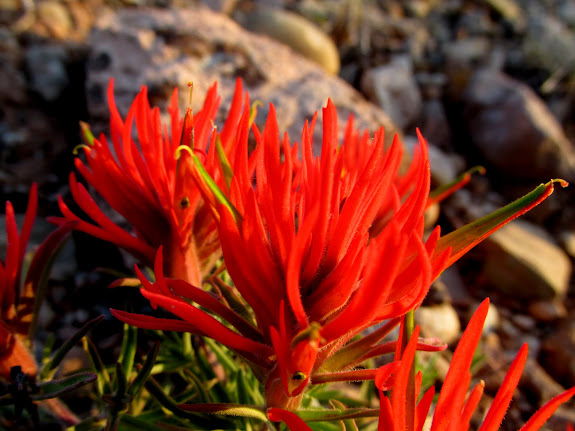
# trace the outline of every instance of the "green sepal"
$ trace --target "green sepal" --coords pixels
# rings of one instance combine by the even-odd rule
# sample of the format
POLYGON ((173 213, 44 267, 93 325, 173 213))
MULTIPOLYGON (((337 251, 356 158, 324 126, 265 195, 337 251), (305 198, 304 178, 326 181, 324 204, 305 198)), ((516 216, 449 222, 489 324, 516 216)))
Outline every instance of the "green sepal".
POLYGON ((73 391, 82 386, 95 381, 98 377, 94 374, 89 372, 81 372, 83 373, 78 373, 59 380, 53 380, 37 384, 40 392, 32 395, 30 398, 36 401, 59 397, 73 391))
POLYGON ((67 353, 93 328, 105 318, 105 315, 101 315, 88 322, 68 339, 55 353, 52 357, 43 367, 39 375, 41 379, 49 378, 53 374, 64 358, 67 353))
POLYGON ((539 186, 529 193, 515 201, 501 208, 442 237, 438 241, 434 251, 434 258, 449 248, 451 248, 451 255, 447 262, 446 267, 452 264, 470 249, 507 223, 528 211, 546 199, 553 191, 553 184, 557 182, 564 188, 569 184, 563 180, 555 179, 539 186))
POLYGON ((234 173, 230 163, 226 155, 219 135, 216 135, 216 151, 221 164, 224 178, 227 189, 229 191, 234 173))
POLYGON ((197 169, 200 176, 217 201, 221 204, 224 205, 233 217, 236 222, 242 219, 241 215, 225 194, 218 186, 213 179, 206 170, 198 156, 192 152, 192 160, 194 164, 197 169))

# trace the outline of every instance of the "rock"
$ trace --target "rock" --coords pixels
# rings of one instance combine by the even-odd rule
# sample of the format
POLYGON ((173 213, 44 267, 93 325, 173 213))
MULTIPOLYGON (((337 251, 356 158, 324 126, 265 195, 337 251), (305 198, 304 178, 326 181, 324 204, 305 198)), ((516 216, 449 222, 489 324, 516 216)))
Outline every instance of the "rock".
POLYGON ((29 85, 30 89, 38 93, 47 102, 53 102, 57 100, 69 84, 69 80, 65 65, 67 60, 67 54, 63 46, 59 45, 36 45, 29 48, 26 52, 25 58, 27 71, 29 76, 29 85))
POLYGON ((524 331, 531 331, 535 329, 536 323, 535 319, 532 317, 526 315, 520 314, 513 314, 511 317, 512 322, 519 328, 524 331))
POLYGON ((575 71, 575 33, 563 24, 560 19, 554 17, 540 10, 535 9, 530 13, 526 36, 523 41, 522 49, 522 53, 527 64, 533 66, 541 68, 551 74, 560 71, 562 75, 572 75, 575 71))
POLYGON ((415 314, 415 323, 421 326, 421 335, 426 338, 435 337, 439 338, 443 342, 449 344, 455 341, 459 338, 461 329, 458 315, 454 309, 450 304, 443 304, 431 306, 422 306, 418 308, 415 314))
POLYGON ((561 382, 566 387, 575 386, 575 361, 572 359, 575 358, 575 321, 571 315, 570 318, 562 322, 556 330, 544 338, 539 359, 539 361, 544 368, 557 382, 561 382))
POLYGON ((543 300, 539 301, 536 301, 529 303, 528 310, 531 315, 532 316, 539 321, 547 322, 551 322, 566 317, 567 313, 567 310, 565 306, 562 302, 555 300, 543 300))
POLYGON ((487 0, 487 3, 499 14, 509 23, 513 26, 516 32, 520 32, 524 30, 526 23, 526 18, 522 10, 516 1, 512 0, 487 0))
POLYGON ((489 284, 510 297, 531 300, 550 299, 563 296, 567 293, 572 266, 571 262, 568 257, 548 236, 543 229, 522 220, 518 220, 506 225, 486 239, 479 247, 483 252, 484 262, 481 275, 487 280, 489 284))
POLYGON ((246 28, 257 33, 264 34, 288 46, 300 54, 323 67, 328 74, 337 75, 340 68, 340 62, 338 50, 333 40, 314 24, 303 17, 283 9, 260 7, 246 16, 246 28))
POLYGON ((501 325, 501 320, 499 312, 494 304, 490 303, 489 306, 487 315, 484 324, 482 333, 485 335, 497 329, 501 325))
POLYGON ((547 181, 551 178, 561 177, 570 180, 575 179, 575 151, 559 124, 539 97, 525 85, 499 72, 483 69, 475 73, 463 95, 463 117, 470 136, 471 144, 475 146, 487 161, 497 169, 500 174, 526 180, 547 181))
POLYGON ((38 20, 47 28, 50 35, 58 39, 66 39, 73 29, 73 21, 64 4, 57 1, 47 0, 49 1, 38 2, 37 9, 38 20))
POLYGON ((557 10, 557 14, 560 19, 567 25, 571 27, 575 27, 575 0, 562 0, 558 6, 557 10))
MULTIPOLYGON (((90 38, 91 52, 87 73, 87 96, 92 125, 101 126, 99 131, 107 129, 108 110, 105 95, 110 75, 115 79, 115 96, 118 108, 124 115, 141 85, 148 85, 151 104, 165 108, 174 86, 185 87, 190 80, 195 81, 193 106, 196 110, 209 86, 217 79, 224 108, 229 103, 236 77, 242 77, 252 100, 261 100, 265 104, 259 111, 257 122, 262 124, 267 114, 269 103, 275 103, 280 130, 287 130, 292 140, 299 139, 303 123, 325 104, 329 96, 333 101, 343 122, 352 112, 355 116, 357 128, 374 130, 385 125, 386 137, 391 139, 398 130, 386 114, 366 101, 354 90, 339 78, 328 75, 318 66, 295 54, 288 48, 268 38, 247 32, 227 17, 201 7, 190 9, 166 10, 121 9, 112 13, 102 13, 90 38)), ((183 90, 180 94, 182 107, 187 103, 188 93, 183 90)), ((315 129, 316 137, 322 136, 319 122, 315 129)))
POLYGON ((371 69, 366 72, 362 80, 361 85, 362 90, 368 97, 371 100, 382 108, 402 130, 413 124, 419 117, 422 102, 421 95, 417 86, 413 73, 413 67, 409 58, 405 56, 397 56, 389 64, 371 69))
POLYGON ((559 233, 559 238, 564 249, 570 257, 575 258, 575 231, 565 231, 560 234, 559 233))

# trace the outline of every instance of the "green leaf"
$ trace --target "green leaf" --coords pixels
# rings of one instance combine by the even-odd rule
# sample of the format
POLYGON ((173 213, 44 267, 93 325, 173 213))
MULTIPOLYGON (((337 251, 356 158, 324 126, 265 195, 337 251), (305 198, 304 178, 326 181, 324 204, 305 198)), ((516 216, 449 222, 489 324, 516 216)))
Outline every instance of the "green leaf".
POLYGON ((231 424, 227 421, 214 418, 208 418, 198 413, 190 412, 180 409, 175 401, 168 395, 167 395, 153 377, 151 377, 146 380, 145 386, 148 391, 160 405, 175 415, 175 416, 187 419, 194 425, 209 429, 229 429, 231 424))
POLYGON ((105 315, 101 315, 88 322, 68 339, 55 353, 50 361, 45 364, 40 373, 40 378, 43 379, 50 377, 55 371, 62 361, 67 353, 93 328, 105 318, 105 315))
POLYGON ((137 343, 137 328, 128 324, 124 324, 124 328, 121 352, 120 353, 119 360, 122 365, 128 379, 131 377, 132 370, 136 351, 137 343))
POLYGON ((220 365, 229 373, 234 373, 238 372, 240 368, 238 364, 231 355, 231 353, 229 350, 225 350, 218 343, 211 339, 206 337, 204 340, 206 344, 215 355, 218 360, 220 365))
POLYGON ((107 393, 111 393, 111 381, 110 376, 106 369, 94 343, 88 338, 82 338, 83 347, 84 351, 88 354, 93 367, 96 372, 98 378, 96 382, 96 386, 100 397, 107 393))
POLYGON ((207 402, 211 401, 211 398, 209 390, 204 384, 198 377, 195 373, 190 370, 184 369, 183 373, 187 378, 191 380, 191 382, 196 390, 198 401, 203 402, 207 402))
POLYGON ((451 255, 447 262, 446 267, 452 264, 473 247, 507 223, 528 211, 546 199, 553 191, 553 184, 557 182, 564 188, 569 184, 561 179, 557 179, 541 185, 526 195, 512 203, 448 234, 440 238, 437 243, 434 253, 434 258, 451 247, 451 255))
POLYGON ((84 372, 72 375, 60 380, 53 380, 38 384, 40 392, 31 396, 32 399, 36 401, 59 397, 73 391, 78 388, 94 381, 98 378, 94 373, 84 372))
POLYGON ((145 382, 150 375, 157 358, 160 348, 160 344, 161 343, 157 342, 147 356, 144 364, 134 379, 129 386, 128 392, 132 397, 136 398, 144 386, 145 382))

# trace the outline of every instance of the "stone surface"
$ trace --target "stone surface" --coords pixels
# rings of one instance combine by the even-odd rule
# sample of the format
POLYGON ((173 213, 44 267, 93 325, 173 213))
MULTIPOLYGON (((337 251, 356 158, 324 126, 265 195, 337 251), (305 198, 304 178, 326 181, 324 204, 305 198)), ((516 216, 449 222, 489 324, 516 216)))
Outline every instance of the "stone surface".
POLYGON ((482 276, 487 280, 489 285, 514 298, 521 298, 530 300, 547 299, 564 296, 567 292, 572 265, 567 255, 556 245, 551 241, 542 229, 521 220, 515 220, 490 236, 480 246, 484 253, 484 262, 482 276))
POLYGON ((533 317, 539 321, 544 322, 552 322, 567 316, 567 310, 565 306, 561 301, 557 300, 541 300, 529 303, 528 310, 533 317))
POLYGON ((537 95, 525 85, 497 71, 484 69, 476 72, 473 76, 463 95, 464 117, 471 141, 487 161, 502 174, 520 179, 529 179, 543 182, 558 177, 570 180, 575 179, 575 149, 566 137, 560 125, 537 95))
POLYGON ((254 32, 264 34, 288 46, 300 54, 323 67, 329 74, 337 75, 340 68, 339 53, 332 39, 313 23, 294 13, 281 9, 275 8, 261 7, 246 15, 245 25, 247 29, 254 32))
POLYGON ((460 335, 461 328, 458 315, 454 309, 450 304, 442 304, 430 306, 422 306, 415 312, 415 323, 421 326, 421 335, 426 338, 434 337, 438 338, 444 343, 450 344, 458 339, 460 335))
POLYGON ((556 330, 544 338, 540 355, 539 361, 550 375, 554 377, 556 381, 561 382, 566 388, 575 385, 575 361, 572 359, 575 358, 575 321, 571 315, 569 319, 563 321, 556 330))
MULTIPOLYGON (((236 77, 242 77, 252 100, 261 100, 265 105, 259 109, 258 122, 264 122, 270 102, 275 104, 280 130, 287 130, 292 140, 298 140, 304 123, 331 98, 338 110, 342 123, 352 112, 356 117, 358 127, 374 130, 384 125, 389 139, 398 129, 383 112, 367 102, 354 90, 337 77, 330 76, 318 66, 295 54, 288 48, 268 38, 247 32, 227 17, 199 7, 192 9, 168 10, 147 10, 125 9, 112 13, 104 13, 98 21, 90 39, 91 53, 88 66, 87 87, 88 106, 93 120, 106 120, 108 113, 105 93, 110 77, 114 75, 116 100, 120 112, 126 113, 129 104, 141 85, 147 84, 152 105, 165 106, 174 86, 185 87, 190 80, 194 81, 194 108, 198 108, 209 85, 218 80, 224 107, 230 99, 236 77)), ((180 95, 184 107, 189 95, 183 90, 180 95)), ((322 135, 319 125, 315 129, 316 136, 322 135)))
POLYGON ((57 100, 69 84, 69 80, 65 65, 67 61, 67 51, 60 45, 38 45, 27 50, 25 58, 27 71, 29 76, 29 88, 40 95, 47 102, 53 102, 57 100))
POLYGON ((421 107, 422 99, 413 74, 413 67, 409 58, 405 56, 400 56, 393 59, 389 64, 368 70, 364 76, 361 85, 362 90, 371 100, 382 108, 403 131, 412 124, 419 118, 421 107))

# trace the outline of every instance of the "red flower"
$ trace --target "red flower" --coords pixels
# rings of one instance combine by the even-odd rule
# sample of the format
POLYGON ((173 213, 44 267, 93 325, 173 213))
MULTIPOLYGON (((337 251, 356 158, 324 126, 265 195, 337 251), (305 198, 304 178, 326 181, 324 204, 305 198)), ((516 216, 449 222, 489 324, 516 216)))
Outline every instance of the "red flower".
MULTIPOLYGON (((485 300, 476 311, 462 337, 454 354, 433 413, 431 431, 445 431, 450 430, 465 431, 469 430, 469 422, 483 394, 484 382, 478 382, 466 398, 471 380, 470 366, 481 336, 483 326, 489 306, 489 300, 485 300)), ((433 386, 423 395, 416 405, 414 396, 411 405, 408 401, 410 390, 416 395, 420 392, 422 374, 418 373, 415 382, 415 388, 410 388, 409 378, 416 349, 418 329, 417 327, 400 360, 381 367, 377 373, 375 380, 376 385, 380 391, 380 407, 378 431, 402 431, 406 430, 421 431, 426 421, 435 394, 433 386), (390 390, 391 395, 385 395, 390 390)), ((479 429, 483 431, 494 431, 499 429, 518 383, 527 357, 527 345, 524 344, 510 368, 479 429)), ((535 431, 541 428, 558 407, 575 395, 575 386, 549 401, 533 415, 519 431, 535 431)), ((272 407, 268 412, 269 419, 273 421, 284 421, 291 431, 310 431, 310 427, 294 413, 272 407)))
MULTIPOLYGON (((477 310, 468 325, 453 356, 450 367, 434 410, 431 431, 457 430, 465 431, 469 429, 469 422, 483 394, 484 383, 480 382, 474 386, 466 400, 466 396, 471 379, 470 366, 481 336, 483 326, 490 302, 487 298, 477 310)), ((404 430, 407 422, 411 423, 416 431, 421 430, 427 416, 434 393, 434 387, 430 388, 423 396, 415 408, 406 408, 407 380, 399 377, 409 373, 415 352, 416 333, 401 357, 401 363, 393 385, 393 395, 389 397, 381 394, 381 404, 379 430, 404 430)), ((509 406, 514 392, 518 384, 527 356, 528 345, 524 344, 513 362, 479 429, 485 431, 498 429, 509 406)), ((528 422, 522 427, 520 431, 534 431, 540 428, 559 406, 575 395, 575 386, 552 399, 534 414, 528 422)), ((389 381, 389 373, 383 368, 376 378, 376 385, 381 389, 388 390, 388 387, 382 387, 382 382, 389 381)), ((417 380, 415 394, 419 393, 419 387, 421 383, 421 374, 417 380)))
POLYGON ((28 349, 26 340, 30 327, 38 288, 48 268, 50 259, 54 251, 67 235, 73 226, 66 224, 48 236, 35 253, 26 273, 23 272, 25 253, 37 211, 37 185, 33 183, 30 193, 23 225, 20 234, 18 230, 13 207, 10 201, 6 202, 5 212, 7 247, 5 263, 0 262, 0 376, 9 379, 10 375, 10 370, 13 366, 20 365, 24 373, 35 375, 37 371, 37 364, 28 349))
POLYGON ((195 174, 192 164, 191 150, 203 155, 207 172, 222 185, 223 171, 215 152, 220 144, 226 154, 232 154, 232 144, 244 103, 250 105, 246 95, 245 100, 241 83, 238 79, 232 104, 221 134, 211 133, 220 99, 214 85, 209 90, 201 110, 195 116, 188 107, 185 120, 181 119, 178 107, 178 92, 174 90, 168 110, 171 118, 170 131, 161 124, 159 108, 150 108, 146 87, 137 95, 125 119, 122 119, 116 107, 113 95, 113 79, 107 91, 111 115, 110 123, 111 145, 103 134, 98 140, 86 131, 88 146, 84 146, 87 164, 76 158, 75 165, 84 178, 112 208, 124 217, 133 226, 133 233, 127 232, 110 220, 98 206, 84 186, 77 181, 74 174, 70 174, 70 189, 77 204, 94 222, 84 221, 70 210, 60 197, 59 204, 65 218, 51 219, 59 224, 69 219, 77 222, 76 229, 116 244, 140 259, 145 265, 152 266, 157 248, 163 244, 166 255, 167 271, 170 276, 181 278, 198 285, 220 255, 216 224, 210 207, 205 204, 193 178, 195 174), (133 139, 132 128, 135 119, 138 140, 133 139), (220 140, 216 146, 216 135, 220 140))
MULTIPOLYGON (((140 276, 144 287, 143 294, 153 302, 181 317, 181 322, 114 311, 121 320, 140 327, 191 331, 217 339, 260 367, 258 374, 265 384, 267 405, 294 409, 298 407, 303 390, 311 383, 374 377, 375 373, 349 371, 363 360, 394 349, 378 343, 392 326, 387 326, 365 341, 350 343, 352 337, 376 323, 401 316, 421 303, 431 283, 444 268, 501 225, 535 205, 551 193, 554 184, 543 185, 526 198, 442 239, 438 228, 423 242, 423 219, 429 193, 430 176, 427 142, 419 135, 420 144, 406 178, 398 175, 401 147, 397 138, 388 148, 384 147, 383 131, 377 131, 371 144, 366 138, 354 143, 349 126, 342 149, 338 148, 337 112, 330 100, 323 112, 323 137, 321 157, 312 155, 312 139, 315 120, 303 127, 300 160, 298 146, 290 144, 286 135, 281 141, 273 105, 263 133, 253 126, 257 149, 248 157, 249 110, 245 109, 236 133, 233 175, 229 188, 223 192, 212 184, 202 189, 215 191, 219 203, 219 236, 226 267, 241 298, 249 307, 256 322, 244 321, 220 295, 217 302, 193 285, 163 278, 161 256, 156 260, 156 283, 152 284, 140 276), (352 165, 344 147, 357 144, 370 147, 361 151, 369 155, 364 162, 352 165), (210 312, 228 322, 236 331, 231 330, 211 317, 210 312), (203 309, 196 308, 191 302, 198 303, 203 309)), ((216 290, 232 288, 214 282, 216 290)))

